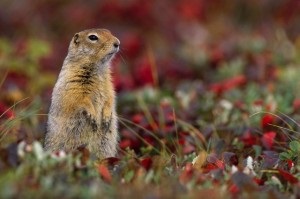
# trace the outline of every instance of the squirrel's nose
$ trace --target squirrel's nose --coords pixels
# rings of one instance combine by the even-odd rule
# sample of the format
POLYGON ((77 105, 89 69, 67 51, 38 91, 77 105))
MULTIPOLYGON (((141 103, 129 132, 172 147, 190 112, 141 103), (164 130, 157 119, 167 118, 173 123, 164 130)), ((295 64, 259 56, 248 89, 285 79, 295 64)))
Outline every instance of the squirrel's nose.
POLYGON ((117 43, 115 43, 113 44, 115 48, 119 47, 119 44, 117 43))
POLYGON ((113 44, 114 47, 117 48, 120 46, 120 41, 117 39, 113 44))

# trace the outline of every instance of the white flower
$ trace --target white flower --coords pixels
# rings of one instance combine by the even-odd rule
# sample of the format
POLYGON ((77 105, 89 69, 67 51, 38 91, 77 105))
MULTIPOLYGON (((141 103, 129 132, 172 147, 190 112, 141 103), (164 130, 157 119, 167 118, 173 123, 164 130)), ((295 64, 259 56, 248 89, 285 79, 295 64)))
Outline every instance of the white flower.
POLYGON ((254 171, 254 167, 253 166, 254 162, 252 157, 250 156, 248 156, 246 160, 246 165, 243 171, 245 174, 250 175, 256 176, 257 175, 254 171))
POLYGON ((238 168, 234 165, 232 165, 231 170, 231 174, 233 174, 238 171, 238 168))
POLYGON ((26 142, 25 141, 21 141, 18 145, 17 149, 17 153, 19 157, 23 158, 25 155, 25 150, 26 142))

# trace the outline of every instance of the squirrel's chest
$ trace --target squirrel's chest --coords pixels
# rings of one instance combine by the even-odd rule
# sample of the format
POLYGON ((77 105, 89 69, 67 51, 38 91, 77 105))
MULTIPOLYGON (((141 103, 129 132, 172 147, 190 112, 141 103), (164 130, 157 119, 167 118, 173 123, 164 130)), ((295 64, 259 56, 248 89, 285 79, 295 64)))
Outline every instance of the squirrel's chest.
POLYGON ((106 95, 105 91, 104 91, 100 89, 98 91, 90 95, 89 98, 95 107, 101 108, 108 99, 107 95, 106 95))

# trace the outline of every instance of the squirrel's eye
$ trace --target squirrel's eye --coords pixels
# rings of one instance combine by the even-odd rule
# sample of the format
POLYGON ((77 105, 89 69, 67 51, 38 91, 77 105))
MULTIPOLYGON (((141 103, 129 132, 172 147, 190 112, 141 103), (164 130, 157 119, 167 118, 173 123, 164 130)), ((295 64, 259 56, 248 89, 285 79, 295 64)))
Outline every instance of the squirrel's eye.
POLYGON ((88 36, 89 39, 93 41, 99 40, 97 39, 99 38, 95 35, 92 35, 88 36))

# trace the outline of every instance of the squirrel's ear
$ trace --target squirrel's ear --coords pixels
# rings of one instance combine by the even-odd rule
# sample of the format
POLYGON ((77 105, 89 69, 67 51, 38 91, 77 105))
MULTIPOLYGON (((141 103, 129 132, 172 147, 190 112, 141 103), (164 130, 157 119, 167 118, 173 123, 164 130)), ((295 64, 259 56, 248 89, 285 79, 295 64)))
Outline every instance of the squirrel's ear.
POLYGON ((76 45, 79 44, 79 35, 80 34, 76 33, 73 38, 73 41, 76 45))

